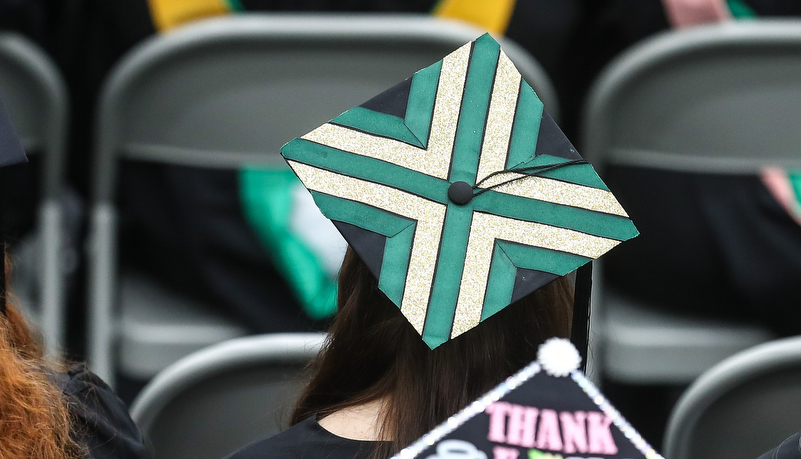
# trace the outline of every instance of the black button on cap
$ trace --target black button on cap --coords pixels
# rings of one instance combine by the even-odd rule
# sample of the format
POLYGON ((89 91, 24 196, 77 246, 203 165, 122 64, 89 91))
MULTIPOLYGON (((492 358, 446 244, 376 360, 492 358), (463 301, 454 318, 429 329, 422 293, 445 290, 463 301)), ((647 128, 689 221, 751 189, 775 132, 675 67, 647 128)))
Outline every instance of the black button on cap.
POLYGON ((458 205, 464 205, 470 202, 473 197, 473 188, 467 183, 463 181, 458 181, 452 184, 451 184, 448 190, 448 198, 453 202, 458 205))

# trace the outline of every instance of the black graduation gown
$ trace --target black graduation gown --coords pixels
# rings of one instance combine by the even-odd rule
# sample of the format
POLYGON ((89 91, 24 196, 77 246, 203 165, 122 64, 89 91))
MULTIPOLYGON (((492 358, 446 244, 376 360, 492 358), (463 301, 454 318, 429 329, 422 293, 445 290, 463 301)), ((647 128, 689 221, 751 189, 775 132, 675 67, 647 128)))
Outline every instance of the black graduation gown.
POLYGON ((126 406, 98 376, 89 371, 85 364, 74 364, 68 371, 55 374, 56 382, 69 403, 74 423, 72 431, 75 440, 86 446, 89 452, 88 459, 150 459, 151 455, 144 443, 138 428, 128 413, 126 406))
POLYGON ((801 431, 791 436, 775 448, 757 458, 758 459, 801 459, 801 431))
POLYGON ((348 439, 334 435, 321 427, 313 416, 272 437, 258 441, 232 454, 226 459, 267 459, 271 458, 292 459, 367 459, 377 443, 368 441, 361 441, 348 439))

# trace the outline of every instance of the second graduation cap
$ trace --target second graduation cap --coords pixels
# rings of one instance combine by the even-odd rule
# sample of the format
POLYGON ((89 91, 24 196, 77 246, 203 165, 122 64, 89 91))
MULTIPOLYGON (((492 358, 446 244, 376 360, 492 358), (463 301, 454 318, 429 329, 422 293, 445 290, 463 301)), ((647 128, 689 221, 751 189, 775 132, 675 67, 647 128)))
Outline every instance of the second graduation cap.
POLYGON ((486 34, 378 96, 283 146, 284 158, 313 196, 322 213, 332 221, 378 279, 379 288, 393 302, 432 349, 478 325, 483 320, 549 282, 571 272, 638 234, 627 214, 590 165, 583 160, 547 113, 536 95, 495 40, 486 34))
POLYGON ((578 369, 579 353, 567 340, 554 338, 541 345, 537 360, 399 453, 394 459, 663 459, 622 416, 578 369))

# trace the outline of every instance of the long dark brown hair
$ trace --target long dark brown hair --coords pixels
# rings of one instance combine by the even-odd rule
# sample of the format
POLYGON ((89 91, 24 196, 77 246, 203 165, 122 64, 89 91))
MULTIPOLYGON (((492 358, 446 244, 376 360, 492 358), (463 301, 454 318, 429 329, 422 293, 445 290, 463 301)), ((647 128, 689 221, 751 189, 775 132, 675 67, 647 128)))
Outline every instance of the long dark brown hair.
POLYGON ((330 330, 327 345, 313 365, 313 377, 298 401, 292 419, 293 425, 311 416, 323 417, 340 409, 380 399, 384 400, 385 417, 381 429, 382 436, 391 441, 377 443, 373 458, 384 458, 396 453, 536 358, 537 347, 551 336, 569 338, 573 299, 572 286, 568 278, 562 277, 507 307, 485 321, 479 326, 432 350, 425 343, 392 302, 378 289, 376 279, 356 253, 349 248, 340 272, 338 298, 338 314, 330 330))

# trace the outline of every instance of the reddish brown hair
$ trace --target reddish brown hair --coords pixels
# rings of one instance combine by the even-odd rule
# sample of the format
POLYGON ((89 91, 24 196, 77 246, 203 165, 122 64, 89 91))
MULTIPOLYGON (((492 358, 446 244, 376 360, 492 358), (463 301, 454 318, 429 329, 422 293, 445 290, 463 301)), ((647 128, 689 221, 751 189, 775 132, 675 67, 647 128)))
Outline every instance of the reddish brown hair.
MULTIPOLYGON (((71 419, 68 408, 59 388, 54 385, 51 378, 52 373, 43 362, 41 345, 33 338, 23 316, 14 308, 12 301, 8 301, 6 312, 0 315, 0 457, 7 459, 25 458, 50 459, 75 459, 83 456, 83 449, 70 438, 71 419)), ((9 273, 9 266, 6 260, 6 280, 9 273)))
POLYGON ((536 358, 537 349, 545 339, 555 336, 569 338, 573 299, 571 282, 566 278, 559 278, 487 319, 481 325, 431 351, 394 304, 378 289, 376 279, 359 257, 349 248, 340 273, 338 299, 338 314, 330 330, 327 345, 314 364, 312 380, 300 397, 292 418, 293 425, 313 415, 322 417, 340 409, 379 399, 385 399, 386 416, 381 427, 382 436, 393 440, 378 444, 374 457, 388 457, 409 444, 536 358))

